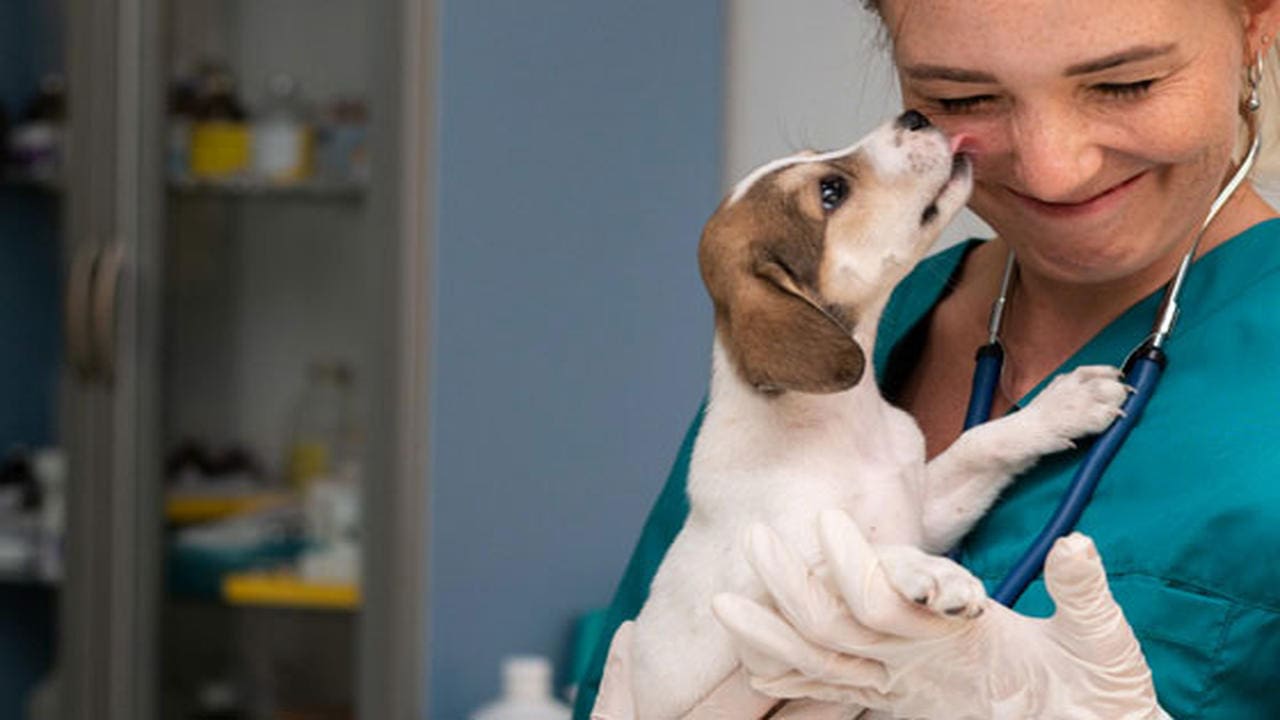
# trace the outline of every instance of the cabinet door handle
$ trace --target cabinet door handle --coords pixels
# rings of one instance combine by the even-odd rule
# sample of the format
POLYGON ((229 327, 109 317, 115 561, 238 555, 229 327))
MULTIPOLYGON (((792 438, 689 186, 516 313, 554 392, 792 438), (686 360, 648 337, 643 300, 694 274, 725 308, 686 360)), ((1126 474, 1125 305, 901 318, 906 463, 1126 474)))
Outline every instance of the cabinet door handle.
POLYGON ((113 380, 116 361, 116 328, 119 288, 124 264, 124 248, 120 242, 112 242, 101 251, 94 274, 89 322, 91 355, 92 363, 103 381, 109 384, 113 380))
POLYGON ((64 302, 64 328, 67 356, 70 366, 81 379, 89 379, 93 371, 93 365, 88 313, 89 298, 98 254, 96 247, 87 244, 78 246, 74 251, 69 271, 64 302))

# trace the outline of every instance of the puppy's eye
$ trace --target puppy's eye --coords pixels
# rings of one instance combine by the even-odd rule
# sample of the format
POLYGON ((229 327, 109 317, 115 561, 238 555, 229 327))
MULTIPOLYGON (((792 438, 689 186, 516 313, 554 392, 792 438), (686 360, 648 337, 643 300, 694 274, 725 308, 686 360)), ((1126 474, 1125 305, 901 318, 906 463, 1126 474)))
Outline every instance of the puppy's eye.
POLYGON ((838 175, 833 175, 822 178, 819 182, 820 196, 823 209, 829 212, 839 207, 847 197, 849 188, 846 179, 838 175))

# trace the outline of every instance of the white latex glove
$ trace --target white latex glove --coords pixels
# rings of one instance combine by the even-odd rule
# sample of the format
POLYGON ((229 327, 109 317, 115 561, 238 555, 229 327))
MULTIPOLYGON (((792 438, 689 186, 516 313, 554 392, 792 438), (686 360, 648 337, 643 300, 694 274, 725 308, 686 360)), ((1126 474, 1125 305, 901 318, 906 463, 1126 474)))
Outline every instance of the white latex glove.
POLYGON ((780 698, 803 697, 876 708, 897 717, 933 720, 1023 719, 1058 720, 1101 720, 1169 718, 1157 704, 1151 674, 1134 635, 1112 597, 1101 561, 1091 540, 1078 532, 1057 542, 1048 556, 1044 576, 1057 610, 1050 619, 1026 617, 991 601, 977 619, 949 618, 920 608, 894 591, 877 554, 844 512, 828 511, 819 520, 819 535, 838 598, 772 531, 762 527, 751 532, 747 555, 779 607, 778 612, 736 595, 718 595, 713 606, 720 621, 728 629, 757 690, 780 698))
MULTIPOLYGON (((631 638, 635 622, 628 621, 619 626, 612 639, 597 699, 591 714, 592 720, 637 720, 630 685, 631 638)), ((753 690, 745 673, 739 668, 727 678, 684 716, 683 720, 752 720, 764 717, 779 703, 778 699, 764 695, 753 690)), ((779 712, 768 717, 780 720, 850 720, 854 715, 850 709, 815 701, 788 701, 779 712)))

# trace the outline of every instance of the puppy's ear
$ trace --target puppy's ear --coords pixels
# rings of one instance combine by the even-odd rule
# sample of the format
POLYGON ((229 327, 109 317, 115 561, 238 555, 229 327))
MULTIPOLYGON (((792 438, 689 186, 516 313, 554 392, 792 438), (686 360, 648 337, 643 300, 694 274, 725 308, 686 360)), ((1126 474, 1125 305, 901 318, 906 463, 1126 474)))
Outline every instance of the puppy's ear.
POLYGON ((717 325, 724 346, 745 381, 764 392, 791 390, 809 393, 829 393, 847 389, 860 382, 866 363, 864 352, 849 334, 853 318, 838 317, 836 310, 823 308, 819 297, 804 288, 813 284, 822 247, 791 235, 749 242, 721 242, 704 235, 702 261, 704 278, 716 308, 717 325))

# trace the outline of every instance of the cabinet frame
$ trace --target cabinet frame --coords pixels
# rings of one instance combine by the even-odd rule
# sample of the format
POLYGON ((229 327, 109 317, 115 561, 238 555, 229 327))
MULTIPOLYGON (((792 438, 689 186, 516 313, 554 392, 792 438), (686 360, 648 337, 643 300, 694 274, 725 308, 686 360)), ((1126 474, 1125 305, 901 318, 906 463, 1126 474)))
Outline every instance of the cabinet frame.
MULTIPOLYGON (((154 720, 159 717, 159 641, 163 533, 161 503, 161 312, 167 194, 164 166, 167 0, 65 0, 69 94, 68 139, 72 149, 66 171, 64 269, 74 257, 110 257, 118 265, 110 346, 109 373, 66 367, 60 381, 60 431, 69 452, 66 578, 60 598, 58 651, 63 720, 154 720)), ((386 282, 378 344, 386 350, 375 389, 369 477, 383 480, 365 483, 364 522, 364 600, 358 627, 358 713, 362 718, 417 720, 427 715, 429 393, 433 267, 436 67, 438 47, 437 0, 377 0, 370 8, 377 45, 371 99, 376 110, 371 128, 374 175, 368 199, 378 220, 374 237, 390 238, 379 260, 386 282)), ((75 337, 68 343, 94 344, 94 338, 75 337)))

